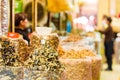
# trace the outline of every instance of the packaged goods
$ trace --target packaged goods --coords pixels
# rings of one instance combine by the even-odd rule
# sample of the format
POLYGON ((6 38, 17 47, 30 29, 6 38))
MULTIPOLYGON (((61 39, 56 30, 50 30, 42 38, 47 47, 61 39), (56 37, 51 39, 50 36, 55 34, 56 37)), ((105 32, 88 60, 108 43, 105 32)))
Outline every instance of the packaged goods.
POLYGON ((65 75, 61 77, 61 80, 92 80, 92 74, 91 70, 92 72, 91 67, 92 69, 91 63, 91 59, 87 58, 82 58, 84 59, 60 59, 60 61, 65 67, 64 74, 65 75))

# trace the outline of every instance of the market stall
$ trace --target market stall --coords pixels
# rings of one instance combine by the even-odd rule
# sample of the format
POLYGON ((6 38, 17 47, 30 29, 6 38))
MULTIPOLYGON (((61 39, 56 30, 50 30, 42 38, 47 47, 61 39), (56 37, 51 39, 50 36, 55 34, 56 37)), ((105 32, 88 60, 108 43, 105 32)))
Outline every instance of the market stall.
MULTIPOLYGON (((0 9, 3 14, 1 17, 1 22, 2 34, 4 34, 0 36, 0 80, 51 80, 99 80, 100 78, 101 60, 101 56, 97 54, 96 55, 94 39, 92 37, 76 35, 74 34, 69 36, 63 37, 57 35, 56 33, 52 33, 52 29, 47 27, 37 27, 37 4, 36 6, 37 0, 33 0, 32 6, 33 18, 33 24, 32 22, 33 27, 32 27, 35 32, 29 35, 30 40, 30 44, 27 43, 19 34, 14 32, 15 27, 14 24, 14 13, 14 2, 13 0, 10 0, 10 10, 12 10, 10 13, 10 17, 11 23, 10 21, 11 28, 11 32, 8 32, 8 9, 9 8, 4 5, 0 6, 1 7, 3 7, 0 9)), ((48 0, 48 11, 55 13, 58 12, 64 12, 72 9, 71 3, 67 0, 63 4, 63 0, 59 1, 60 0, 53 0, 51 4, 51 2, 52 1, 48 0)), ((1 3, 7 5, 7 2, 1 0, 1 3)))

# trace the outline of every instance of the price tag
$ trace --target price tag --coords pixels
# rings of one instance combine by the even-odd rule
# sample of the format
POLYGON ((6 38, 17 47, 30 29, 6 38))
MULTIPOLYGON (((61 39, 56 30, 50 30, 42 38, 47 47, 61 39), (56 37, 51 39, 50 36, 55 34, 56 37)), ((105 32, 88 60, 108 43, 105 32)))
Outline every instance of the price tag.
POLYGON ((43 39, 41 40, 41 44, 45 44, 46 41, 43 39))

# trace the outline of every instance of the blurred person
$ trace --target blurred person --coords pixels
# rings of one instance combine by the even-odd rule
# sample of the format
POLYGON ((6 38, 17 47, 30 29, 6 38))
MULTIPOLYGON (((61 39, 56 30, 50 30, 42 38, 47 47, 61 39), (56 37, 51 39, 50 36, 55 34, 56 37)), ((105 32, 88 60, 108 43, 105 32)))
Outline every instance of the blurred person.
POLYGON ((106 23, 107 15, 103 15, 102 20, 102 30, 105 30, 107 27, 106 23))
POLYGON ((15 15, 15 32, 21 34, 22 35, 24 40, 28 41, 28 45, 30 41, 29 37, 29 34, 32 33, 32 29, 28 27, 27 26, 28 22, 27 15, 23 13, 18 13, 16 14, 15 15))
POLYGON ((105 55, 107 62, 108 66, 106 70, 108 71, 112 71, 112 56, 114 52, 114 47, 113 49, 114 41, 113 43, 114 39, 114 34, 111 24, 112 20, 111 17, 106 17, 105 21, 105 25, 108 27, 103 31, 99 31, 105 35, 104 45, 105 49, 105 55))

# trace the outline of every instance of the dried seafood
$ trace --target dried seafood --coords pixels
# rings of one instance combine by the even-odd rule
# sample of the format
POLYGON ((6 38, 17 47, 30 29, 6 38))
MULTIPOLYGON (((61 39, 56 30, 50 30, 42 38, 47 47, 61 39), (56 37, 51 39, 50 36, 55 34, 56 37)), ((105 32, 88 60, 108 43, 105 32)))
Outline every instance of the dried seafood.
POLYGON ((34 70, 45 71, 51 79, 52 80, 58 80, 60 77, 60 75, 63 69, 63 67, 60 63, 58 59, 57 46, 58 48, 59 41, 58 37, 55 35, 43 35, 45 36, 40 35, 39 37, 36 35, 37 36, 33 35, 32 34, 31 40, 31 44, 30 44, 33 48, 33 44, 34 42, 34 46, 37 46, 34 52, 26 62, 26 64, 30 64, 27 66, 33 66, 32 70, 33 69, 34 70))
POLYGON ((1 56, 3 60, 3 62, 2 63, 7 66, 20 66, 21 65, 18 58, 18 54, 16 52, 15 48, 15 44, 13 42, 12 43, 10 39, 6 37, 2 37, 1 40, 1 56))

